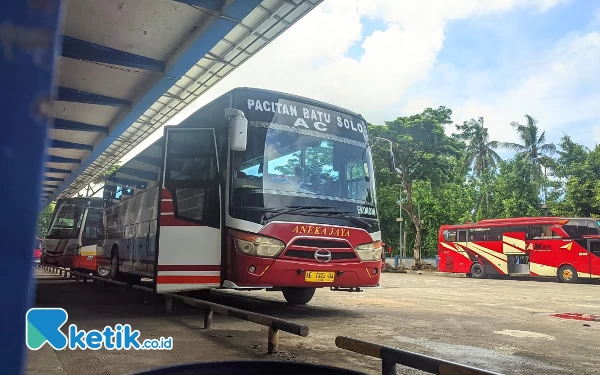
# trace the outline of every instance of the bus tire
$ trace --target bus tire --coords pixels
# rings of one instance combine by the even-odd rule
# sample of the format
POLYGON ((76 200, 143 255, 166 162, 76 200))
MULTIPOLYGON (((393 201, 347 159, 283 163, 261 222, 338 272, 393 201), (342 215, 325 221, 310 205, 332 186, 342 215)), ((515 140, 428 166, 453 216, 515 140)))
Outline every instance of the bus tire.
POLYGON ((119 262, 118 249, 111 254, 111 263, 110 267, 109 278, 116 281, 120 281, 121 279, 121 275, 119 271, 119 262))
POLYGON ((301 287, 289 287, 287 288, 282 288, 283 295, 287 302, 292 305, 303 305, 308 303, 312 299, 315 294, 316 288, 301 287))
POLYGON ((570 265, 563 265, 558 269, 557 276, 558 281, 562 283, 577 283, 578 281, 578 274, 574 267, 570 265))
POLYGON ((486 276, 484 268, 482 264, 480 263, 474 263, 471 267, 471 271, 470 273, 472 278, 479 279, 485 278, 486 276))

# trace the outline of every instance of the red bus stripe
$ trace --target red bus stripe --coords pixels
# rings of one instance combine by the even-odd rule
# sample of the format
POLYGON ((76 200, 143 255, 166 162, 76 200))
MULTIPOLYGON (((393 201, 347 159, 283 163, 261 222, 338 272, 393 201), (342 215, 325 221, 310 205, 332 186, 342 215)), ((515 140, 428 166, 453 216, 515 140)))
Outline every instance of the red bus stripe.
POLYGON ((158 265, 158 271, 220 271, 221 265, 158 265))
POLYGON ((157 284, 220 284, 221 279, 220 276, 161 276, 159 275, 157 279, 157 284))
POLYGON ((161 201, 160 205, 161 213, 165 213, 174 212, 174 206, 172 201, 161 201))
POLYGON ((170 214, 171 215, 161 215, 160 220, 160 226, 198 226, 200 225, 194 223, 178 219, 175 218, 174 215, 170 214))

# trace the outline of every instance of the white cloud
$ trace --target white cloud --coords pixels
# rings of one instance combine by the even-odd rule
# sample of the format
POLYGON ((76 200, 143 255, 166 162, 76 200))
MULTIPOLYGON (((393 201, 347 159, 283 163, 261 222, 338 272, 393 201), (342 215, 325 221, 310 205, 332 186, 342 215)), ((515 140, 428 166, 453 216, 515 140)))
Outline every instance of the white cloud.
MULTIPOLYGON (((457 122, 476 116, 484 116, 492 138, 500 140, 514 140, 514 133, 510 131, 510 121, 522 121, 524 114, 528 113, 538 119, 541 127, 546 130, 557 132, 561 129, 578 137, 578 132, 591 130, 579 128, 576 126, 596 124, 600 121, 600 89, 600 33, 592 32, 586 34, 571 34, 560 40, 550 52, 531 51, 533 59, 529 61, 529 66, 520 70, 514 66, 494 72, 501 79, 506 74, 512 74, 503 78, 515 84, 511 89, 490 90, 482 86, 480 90, 471 91, 468 99, 453 107, 457 122)), ((598 142, 600 138, 596 137, 593 141, 598 142)))
MULTIPOLYGON (((468 17, 512 10, 525 7, 541 12, 567 0, 438 0, 410 1, 388 0, 326 0, 277 39, 227 77, 197 101, 172 119, 169 123, 176 124, 203 105, 232 88, 242 86, 250 86, 287 92, 325 101, 359 112, 370 122, 379 123, 401 115, 402 101, 413 112, 421 111, 430 98, 413 99, 403 97, 409 88, 429 77, 445 39, 444 30, 448 22, 468 17), (364 36, 361 21, 366 17, 381 20, 386 27, 364 36), (357 59, 346 57, 347 49, 362 41, 363 55, 357 59)), ((462 108, 476 110, 485 105, 476 100, 471 103, 465 102, 462 108)), ((488 102, 485 106, 494 112, 494 102, 488 102)))

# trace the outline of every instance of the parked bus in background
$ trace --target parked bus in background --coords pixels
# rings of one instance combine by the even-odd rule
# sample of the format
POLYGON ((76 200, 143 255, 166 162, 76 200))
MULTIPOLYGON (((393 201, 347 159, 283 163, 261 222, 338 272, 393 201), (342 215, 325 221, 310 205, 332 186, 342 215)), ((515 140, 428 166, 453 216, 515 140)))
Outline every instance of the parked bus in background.
POLYGON ((36 237, 36 239, 34 243, 34 249, 33 258, 34 264, 40 264, 41 260, 42 248, 42 241, 40 238, 36 237))
POLYGON ((519 218, 483 220, 479 222, 459 225, 442 225, 439 232, 439 270, 445 272, 464 273, 475 278, 482 278, 488 275, 541 276, 556 277, 558 281, 574 283, 581 279, 600 278, 600 233, 599 222, 594 218, 523 217, 519 218))
POLYGON ((43 242, 42 253, 42 263, 69 268, 73 270, 86 270, 92 272, 97 272, 96 257, 96 251, 98 243, 100 225, 102 217, 102 197, 76 197, 75 198, 59 199, 56 204, 50 226, 43 242))
POLYGON ((360 115, 338 107, 309 99, 260 89, 240 88, 233 90, 200 109, 179 125, 165 127, 165 135, 121 167, 106 180, 105 190, 104 243, 101 261, 110 271, 111 277, 136 282, 142 277, 153 278, 156 293, 216 288, 281 290, 289 303, 300 304, 309 302, 318 287, 352 288, 378 286, 382 263, 381 233, 377 214, 373 164, 367 136, 366 122, 360 115))

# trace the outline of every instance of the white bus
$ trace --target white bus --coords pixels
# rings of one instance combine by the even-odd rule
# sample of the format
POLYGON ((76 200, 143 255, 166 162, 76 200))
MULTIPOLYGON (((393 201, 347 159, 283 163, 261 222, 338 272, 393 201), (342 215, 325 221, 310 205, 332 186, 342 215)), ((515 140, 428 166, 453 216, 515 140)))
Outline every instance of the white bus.
POLYGON ((216 288, 281 290, 289 303, 307 303, 318 287, 372 287, 378 285, 382 263, 381 234, 377 216, 375 186, 372 158, 368 142, 366 122, 360 115, 335 106, 296 96, 259 89, 240 88, 231 91, 200 109, 179 125, 166 127, 164 136, 121 167, 107 179, 104 194, 104 217, 100 230, 103 236, 100 262, 113 278, 136 282, 143 277, 152 279, 157 293, 216 288))

